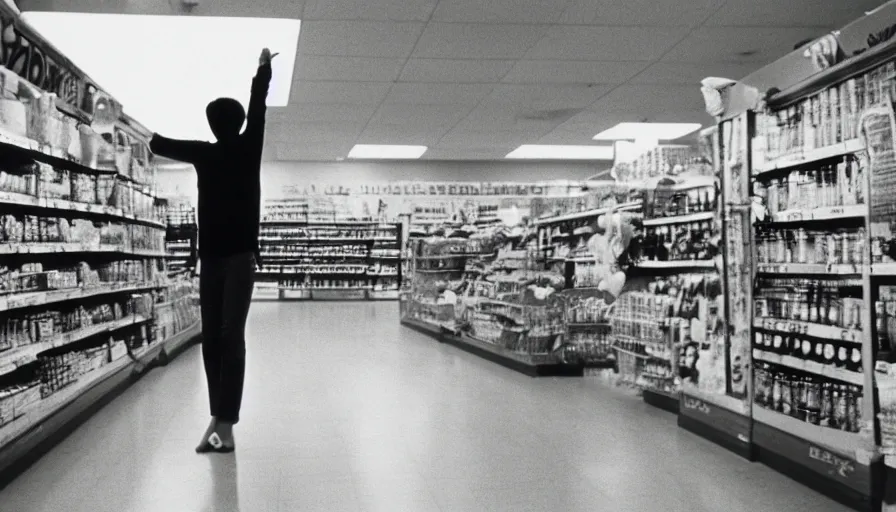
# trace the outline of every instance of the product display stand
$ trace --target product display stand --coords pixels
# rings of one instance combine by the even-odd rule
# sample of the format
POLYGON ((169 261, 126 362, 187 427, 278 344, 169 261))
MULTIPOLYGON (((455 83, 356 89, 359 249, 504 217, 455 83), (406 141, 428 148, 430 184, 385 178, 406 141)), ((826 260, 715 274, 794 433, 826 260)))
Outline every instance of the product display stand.
POLYGON ((428 335, 435 339, 529 376, 582 376, 585 368, 581 361, 565 359, 557 348, 562 346, 565 333, 565 303, 556 292, 563 287, 563 277, 558 274, 534 269, 537 264, 536 252, 517 248, 526 245, 527 235, 494 225, 477 228, 469 225, 469 231, 459 230, 457 237, 438 237, 411 241, 411 279, 401 298, 401 320, 403 325, 428 335))
POLYGON ((429 336, 441 343, 445 343, 510 369, 531 377, 580 377, 584 375, 585 366, 580 365, 553 362, 536 363, 528 358, 516 356, 489 343, 481 341, 471 337, 456 333, 443 326, 438 326, 417 320, 409 319, 403 319, 401 324, 416 331, 429 336))
POLYGON ((0 486, 6 485, 103 407, 114 399, 156 364, 166 361, 198 339, 200 329, 198 322, 182 332, 137 354, 137 360, 122 358, 108 366, 103 373, 60 394, 53 404, 46 404, 39 416, 26 420, 34 426, 0 446, 0 486))
POLYGON ((195 281, 187 277, 169 275, 165 250, 164 200, 156 195, 156 167, 147 143, 153 133, 123 113, 121 106, 17 17, 5 3, 0 5, 6 27, 33 56, 58 67, 52 76, 27 71, 42 83, 31 84, 8 68, 0 67, 0 215, 0 471, 0 480, 7 482, 152 365, 162 364, 196 338, 199 331, 195 281))
POLYGON ((884 462, 878 440, 885 421, 878 418, 879 390, 874 370, 889 349, 876 328, 875 295, 881 283, 874 281, 892 259, 886 248, 892 238, 893 175, 893 82, 896 44, 891 41, 869 52, 855 56, 769 98, 766 112, 756 112, 751 171, 754 191, 768 211, 755 222, 756 274, 752 351, 753 365, 752 433, 759 460, 828 495, 861 510, 880 509, 884 462))
POLYGON ((403 224, 381 221, 338 218, 317 212, 311 216, 306 200, 272 202, 267 205, 259 239, 265 268, 256 274, 256 298, 275 298, 280 300, 397 300, 402 277, 403 224))
POLYGON ((721 257, 723 262, 721 283, 723 291, 721 296, 725 327, 722 364, 725 369, 725 381, 712 390, 686 383, 682 387, 678 422, 679 426, 729 449, 749 460, 755 460, 755 451, 752 442, 752 427, 746 362, 749 358, 751 303, 749 292, 752 286, 751 250, 749 226, 749 212, 744 204, 748 200, 748 139, 749 129, 746 115, 724 122, 718 127, 703 131, 706 147, 711 147, 714 167, 721 184, 721 199, 717 213, 722 219, 721 257))

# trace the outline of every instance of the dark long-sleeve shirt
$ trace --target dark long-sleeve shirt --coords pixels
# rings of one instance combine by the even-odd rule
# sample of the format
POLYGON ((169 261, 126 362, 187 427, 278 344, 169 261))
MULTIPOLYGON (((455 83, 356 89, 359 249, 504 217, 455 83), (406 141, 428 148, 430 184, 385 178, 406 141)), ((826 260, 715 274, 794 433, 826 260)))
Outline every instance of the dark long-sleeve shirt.
POLYGON ((260 213, 260 170, 264 139, 266 100, 272 73, 270 64, 260 66, 252 84, 245 131, 232 140, 214 142, 173 140, 154 134, 150 146, 152 153, 191 164, 196 168, 198 179, 198 196, 199 254, 201 258, 212 257, 223 257, 246 252, 258 253, 258 244, 260 213))

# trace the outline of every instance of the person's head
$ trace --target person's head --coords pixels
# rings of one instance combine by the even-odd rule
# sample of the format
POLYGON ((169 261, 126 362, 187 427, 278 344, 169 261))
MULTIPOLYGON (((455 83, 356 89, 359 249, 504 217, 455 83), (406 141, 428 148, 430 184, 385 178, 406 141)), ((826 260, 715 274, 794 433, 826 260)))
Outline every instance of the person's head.
POLYGON ((218 98, 208 104, 206 111, 208 122, 214 136, 219 140, 231 139, 239 134, 244 122, 246 118, 246 114, 244 108, 237 100, 230 98, 218 98))

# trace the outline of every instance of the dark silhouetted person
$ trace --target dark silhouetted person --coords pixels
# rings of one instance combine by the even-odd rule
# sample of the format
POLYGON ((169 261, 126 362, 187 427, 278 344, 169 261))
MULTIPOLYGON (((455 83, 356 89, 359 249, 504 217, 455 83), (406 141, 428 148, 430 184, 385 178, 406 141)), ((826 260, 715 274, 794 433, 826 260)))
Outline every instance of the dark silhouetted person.
POLYGON ((253 80, 247 115, 237 99, 218 98, 207 105, 206 114, 216 142, 172 140, 155 134, 149 146, 155 154, 192 164, 198 175, 199 256, 201 261, 200 294, 202 329, 202 350, 210 403, 211 421, 196 452, 232 452, 234 448, 233 426, 239 422, 244 383, 246 351, 245 328, 253 291, 255 268, 261 266, 258 241, 260 214, 260 171, 265 125, 266 99, 272 74, 270 49, 263 49, 257 73, 253 80), (245 121, 246 130, 239 133, 245 121))

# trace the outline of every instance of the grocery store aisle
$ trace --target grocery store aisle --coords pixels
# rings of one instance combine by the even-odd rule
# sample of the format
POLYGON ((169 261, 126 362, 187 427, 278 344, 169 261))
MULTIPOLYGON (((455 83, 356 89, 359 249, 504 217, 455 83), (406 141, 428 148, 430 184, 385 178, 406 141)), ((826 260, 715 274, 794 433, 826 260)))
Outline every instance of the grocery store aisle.
POLYGON ((3 511, 199 512, 343 511, 434 512, 716 511, 822 512, 847 510, 769 469, 745 461, 677 427, 673 416, 587 379, 531 379, 432 340, 398 325, 397 303, 255 303, 250 322, 250 345, 244 420, 237 428, 237 455, 199 456, 192 452, 207 420, 199 349, 191 349, 166 368, 152 372, 105 409, 0 494, 3 511))

